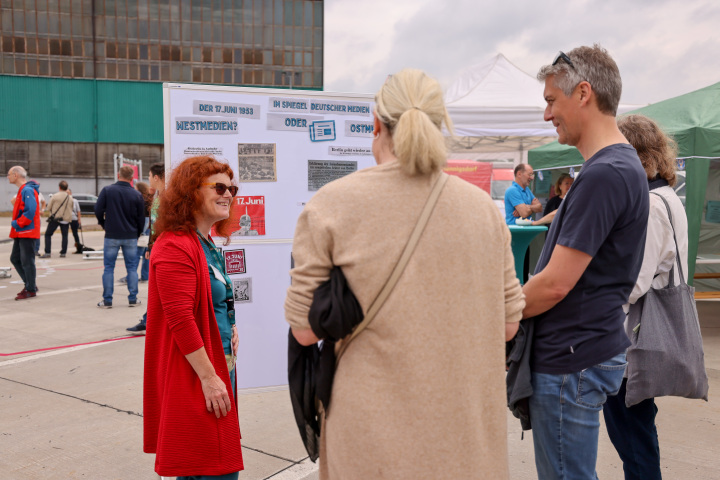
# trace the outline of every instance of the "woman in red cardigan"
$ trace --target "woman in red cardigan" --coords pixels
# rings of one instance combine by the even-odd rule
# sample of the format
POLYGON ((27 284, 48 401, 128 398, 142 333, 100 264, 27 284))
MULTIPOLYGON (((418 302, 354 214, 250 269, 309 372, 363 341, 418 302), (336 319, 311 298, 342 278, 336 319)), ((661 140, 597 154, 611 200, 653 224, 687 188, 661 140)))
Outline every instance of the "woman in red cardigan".
POLYGON ((213 224, 218 235, 227 238, 232 229, 229 213, 232 200, 238 189, 232 183, 233 173, 228 165, 206 156, 186 159, 172 171, 169 186, 161 198, 155 232, 158 236, 151 253, 144 375, 144 452, 156 454, 155 471, 162 476, 176 476, 180 479, 236 479, 243 467, 234 383, 234 361, 238 343, 232 300, 231 282, 226 273, 221 252, 216 248, 210 235, 213 224))

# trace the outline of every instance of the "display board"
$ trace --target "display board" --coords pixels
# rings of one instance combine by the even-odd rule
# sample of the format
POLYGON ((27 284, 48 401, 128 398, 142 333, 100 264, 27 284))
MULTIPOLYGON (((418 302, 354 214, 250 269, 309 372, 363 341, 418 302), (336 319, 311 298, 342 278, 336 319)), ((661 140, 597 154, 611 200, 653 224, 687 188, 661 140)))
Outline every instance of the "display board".
POLYGON ((240 340, 237 367, 238 389, 269 387, 287 384, 287 326, 283 308, 286 291, 290 284, 292 240, 297 219, 305 204, 317 190, 330 181, 375 164, 371 149, 373 130, 373 104, 371 95, 352 95, 312 91, 282 90, 179 84, 164 84, 165 166, 171 180, 173 167, 192 155, 209 154, 228 162, 235 174, 240 190, 232 205, 231 215, 237 226, 223 251, 235 298, 236 318, 240 340))

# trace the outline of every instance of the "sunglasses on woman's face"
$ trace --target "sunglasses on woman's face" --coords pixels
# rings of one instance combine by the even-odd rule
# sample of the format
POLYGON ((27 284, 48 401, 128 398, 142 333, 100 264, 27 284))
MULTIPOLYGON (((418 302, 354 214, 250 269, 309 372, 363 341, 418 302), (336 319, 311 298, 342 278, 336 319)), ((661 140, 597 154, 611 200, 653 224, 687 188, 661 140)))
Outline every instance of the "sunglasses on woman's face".
POLYGON ((218 195, 224 195, 228 189, 233 197, 238 193, 239 187, 232 185, 228 186, 223 183, 203 183, 202 186, 208 186, 213 187, 218 195))

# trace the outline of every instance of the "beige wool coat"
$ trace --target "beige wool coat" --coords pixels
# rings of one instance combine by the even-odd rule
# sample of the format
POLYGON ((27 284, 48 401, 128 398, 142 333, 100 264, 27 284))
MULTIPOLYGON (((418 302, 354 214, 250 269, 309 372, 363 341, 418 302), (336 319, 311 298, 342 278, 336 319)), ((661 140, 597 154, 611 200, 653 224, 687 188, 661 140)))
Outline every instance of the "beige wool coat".
MULTIPOLYGON (((352 341, 337 367, 329 411, 321 434, 320 479, 508 479, 504 350, 505 322, 519 322, 525 302, 515 271, 508 230, 497 207, 483 190, 451 175, 415 251, 393 291, 371 324, 352 341)), ((340 266, 365 313, 384 284, 400 256, 438 175, 408 177, 395 162, 359 171, 322 187, 307 204, 298 221, 293 245, 294 267, 285 305, 286 319, 293 328, 309 328, 308 313, 316 287, 328 279, 332 265, 340 266)))

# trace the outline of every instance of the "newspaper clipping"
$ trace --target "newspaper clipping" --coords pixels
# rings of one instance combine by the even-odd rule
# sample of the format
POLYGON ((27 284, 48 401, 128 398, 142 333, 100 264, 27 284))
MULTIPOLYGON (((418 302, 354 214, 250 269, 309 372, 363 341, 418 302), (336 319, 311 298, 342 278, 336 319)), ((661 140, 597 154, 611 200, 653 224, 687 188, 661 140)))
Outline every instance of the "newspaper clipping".
POLYGON ((232 281, 233 285, 233 294, 235 303, 252 303, 252 278, 248 277, 246 278, 238 279, 232 281))
POLYGON ((208 155, 218 157, 223 157, 223 149, 219 147, 193 147, 191 146, 186 148, 183 152, 184 155, 189 156, 195 156, 208 155))
POLYGON ((335 161, 313 160, 308 160, 308 191, 316 191, 326 184, 332 181, 354 172, 357 171, 357 161, 335 161))
POLYGON ((276 158, 276 144, 272 143, 249 143, 245 144, 238 144, 238 182, 272 182, 277 181, 276 158))

